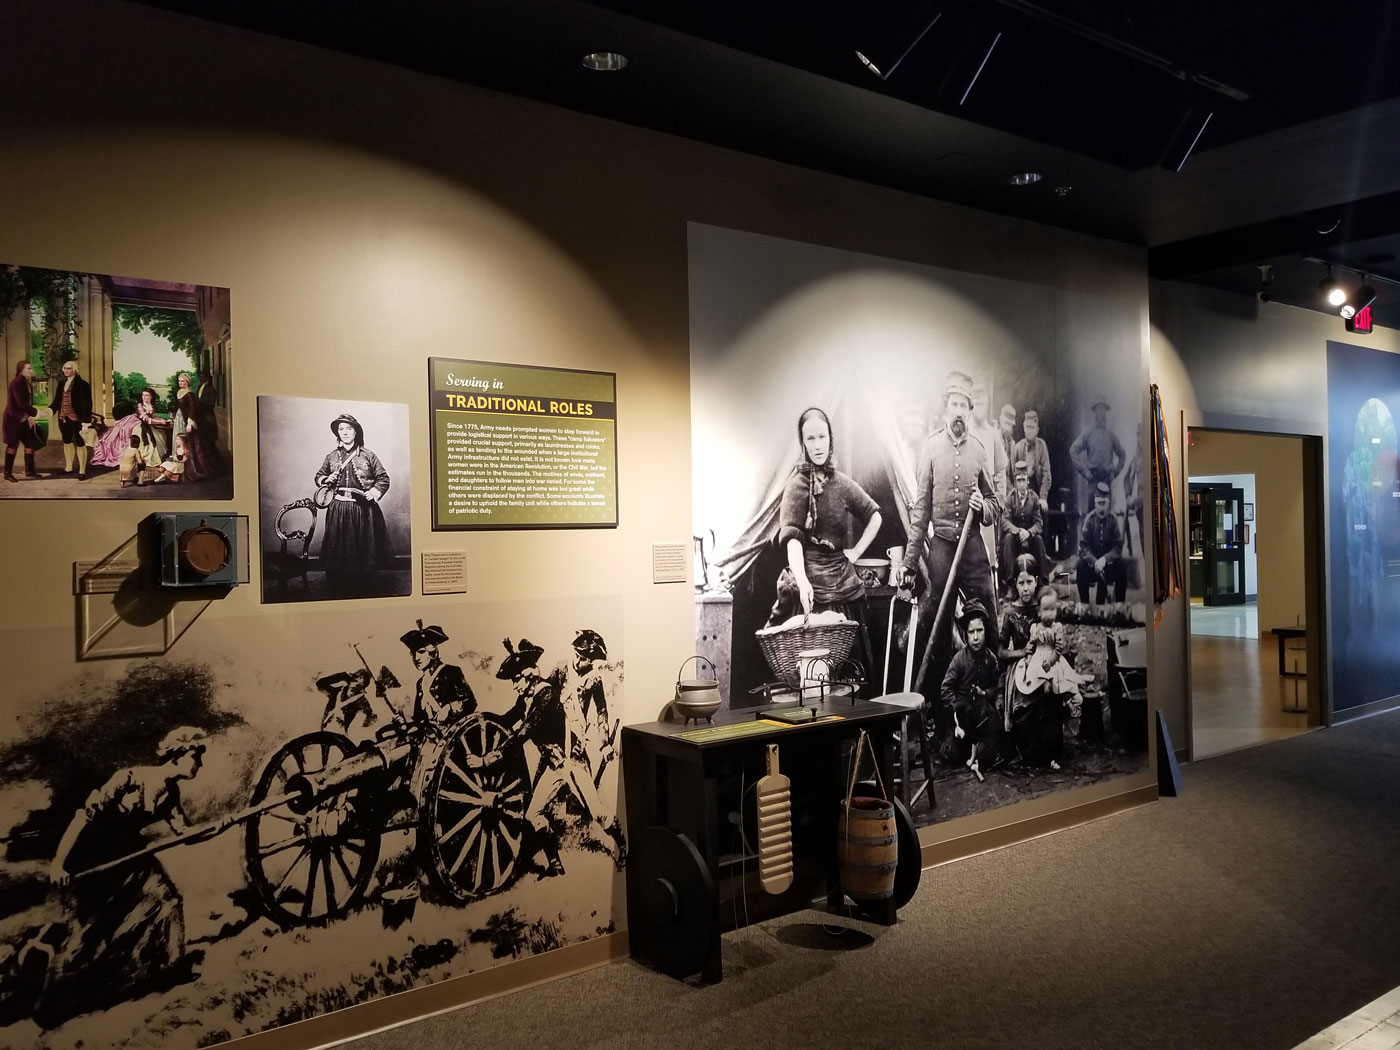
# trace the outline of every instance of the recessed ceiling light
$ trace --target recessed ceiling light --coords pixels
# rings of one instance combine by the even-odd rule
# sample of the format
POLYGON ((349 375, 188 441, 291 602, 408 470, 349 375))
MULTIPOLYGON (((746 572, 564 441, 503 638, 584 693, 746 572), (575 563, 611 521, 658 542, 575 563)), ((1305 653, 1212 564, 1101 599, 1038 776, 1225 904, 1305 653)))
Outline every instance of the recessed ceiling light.
POLYGON ((1035 172, 1015 173, 1007 178, 1007 183, 1013 186, 1025 186, 1040 182, 1043 177, 1041 173, 1035 172))
POLYGON ((586 68, 597 71, 618 71, 628 66, 628 60, 626 56, 619 53, 606 51, 600 51, 584 55, 581 61, 586 68))

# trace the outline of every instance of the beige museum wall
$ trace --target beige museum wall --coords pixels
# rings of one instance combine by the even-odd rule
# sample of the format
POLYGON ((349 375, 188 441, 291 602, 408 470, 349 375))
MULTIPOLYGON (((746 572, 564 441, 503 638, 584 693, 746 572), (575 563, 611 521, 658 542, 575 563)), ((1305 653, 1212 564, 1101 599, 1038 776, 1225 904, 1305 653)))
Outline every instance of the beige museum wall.
MULTIPOLYGON (((1140 305, 1146 351, 1147 286, 1143 250, 901 194, 320 51, 107 0, 9 0, 0 10, 0 157, 0 261, 214 284, 231 287, 236 510, 256 516, 255 400, 259 393, 406 402, 410 405, 415 550, 465 549, 471 590, 464 602, 621 594, 626 665, 625 722, 655 717, 693 637, 690 587, 650 585, 650 543, 690 539, 686 222, 696 221, 1130 300, 1140 305), (611 530, 434 534, 430 530, 425 372, 430 354, 617 371, 621 527, 611 530)), ((160 503, 5 501, 0 569, 12 613, 0 631, 0 652, 13 648, 17 627, 72 630, 71 562, 111 551, 160 503)), ((256 584, 211 607, 193 630, 210 632, 249 614, 308 631, 326 606, 259 607, 256 584)), ((66 650, 27 654, 62 674, 75 658, 66 650)), ((410 617, 418 599, 382 599, 410 617)), ((1074 795, 1037 803, 1038 812, 1076 802, 1074 795)))
MULTIPOLYGON (((649 717, 660 705, 692 632, 689 589, 649 585, 649 543, 689 538, 686 221, 694 220, 1039 283, 1146 301, 1142 250, 938 203, 131 5, 100 2, 19 0, 0 13, 0 36, 12 44, 0 69, 0 129, 7 163, 0 167, 0 259, 224 285, 232 289, 237 508, 255 511, 254 400, 261 393, 408 401, 411 407, 417 548, 464 548, 469 552, 472 600, 621 592, 626 596, 629 717, 649 717), (621 527, 614 531, 432 533, 428 527, 425 360, 428 355, 462 356, 618 371, 621 527)), ((68 562, 115 546, 149 508, 113 503, 9 502, 2 511, 17 535, 44 536, 43 544, 9 544, 0 556, 4 578, 47 581, 28 588, 30 626, 69 623, 68 562)), ((230 614, 257 604, 255 587, 222 604, 230 614)), ((314 616, 317 610, 292 608, 261 615, 314 616)))

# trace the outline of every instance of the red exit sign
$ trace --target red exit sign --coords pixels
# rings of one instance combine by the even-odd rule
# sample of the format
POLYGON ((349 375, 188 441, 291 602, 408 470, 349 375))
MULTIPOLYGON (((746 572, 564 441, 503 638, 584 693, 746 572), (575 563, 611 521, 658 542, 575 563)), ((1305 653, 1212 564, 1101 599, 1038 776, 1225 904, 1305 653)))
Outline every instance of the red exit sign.
POLYGON ((1370 334, 1372 330, 1372 313, 1369 305, 1356 313, 1354 317, 1345 320, 1345 327, 1348 332, 1360 334, 1370 334))

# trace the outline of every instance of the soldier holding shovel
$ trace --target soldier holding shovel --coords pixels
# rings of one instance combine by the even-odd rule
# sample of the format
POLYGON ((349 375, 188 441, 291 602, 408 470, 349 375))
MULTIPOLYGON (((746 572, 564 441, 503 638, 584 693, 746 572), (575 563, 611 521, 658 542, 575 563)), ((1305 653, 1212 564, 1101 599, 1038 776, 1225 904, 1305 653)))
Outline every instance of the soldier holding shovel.
POLYGON ((954 372, 949 377, 943 396, 945 427, 926 441, 920 454, 917 497, 911 512, 910 532, 904 555, 899 586, 921 594, 919 625, 928 624, 928 629, 910 642, 923 655, 916 689, 931 700, 939 733, 952 729, 951 713, 942 710, 938 687, 949 657, 944 637, 948 611, 959 591, 966 600, 977 600, 988 613, 987 645, 995 652, 995 583, 984 543, 967 541, 974 526, 994 525, 1001 508, 991 479, 987 449, 969 432, 968 421, 972 412, 971 385, 966 374, 954 372), (940 649, 939 666, 931 666, 934 649, 940 649), (932 684, 926 693, 923 686, 932 670, 932 684))

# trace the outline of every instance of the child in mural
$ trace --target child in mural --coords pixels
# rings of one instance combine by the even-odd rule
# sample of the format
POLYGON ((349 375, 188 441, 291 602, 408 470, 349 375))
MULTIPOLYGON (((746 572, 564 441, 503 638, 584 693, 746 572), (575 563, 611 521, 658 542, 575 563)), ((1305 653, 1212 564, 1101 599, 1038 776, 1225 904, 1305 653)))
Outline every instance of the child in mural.
POLYGON ((143 472, 147 464, 140 447, 140 440, 137 435, 133 434, 129 437, 128 447, 122 452, 119 462, 119 483, 122 488, 128 485, 142 485, 144 481, 143 472))
MULTIPOLYGON (((549 811, 569 793, 583 810, 585 836, 609 853, 619 871, 625 864, 625 842, 620 822, 614 814, 610 819, 587 765, 577 760, 568 742, 571 726, 583 728, 576 695, 566 698, 537 669, 544 649, 523 638, 516 648, 507 637, 503 643, 508 652, 495 677, 512 683, 519 699, 505 718, 514 730, 508 746, 521 747, 530 740, 540 752, 540 762, 526 815, 536 835, 536 851, 543 853, 547 865, 545 878, 565 873, 559 852, 560 830, 554 825, 549 811)), ((488 765, 497 756, 487 756, 488 765)))
POLYGON ((1033 554, 1023 554, 1014 559, 1014 600, 1003 606, 999 637, 1000 646, 998 656, 1008 670, 1027 653, 1031 628, 1039 618, 1039 607, 1036 599, 1039 567, 1033 554))
MULTIPOLYGON (((1007 689, 1011 710, 1013 740, 1024 762, 1058 769, 1063 752, 1063 724, 1066 713, 1081 716, 1081 736, 1084 718, 1082 687, 1092 681, 1092 676, 1075 672, 1068 658, 1069 646, 1062 625, 1057 622, 1059 596, 1053 587, 1046 586, 1037 594, 1038 620, 1030 627, 1024 656, 1013 669, 1007 689)), ((1099 734, 1103 731, 1100 711, 1099 734)))
POLYGON ((968 643, 952 658, 942 683, 942 700, 952 719, 954 740, 965 743, 969 752, 965 764, 980 781, 984 779, 983 768, 990 768, 999 758, 999 741, 1002 734, 1001 722, 995 704, 999 667, 997 658, 987 645, 989 615, 980 602, 971 599, 962 609, 958 623, 968 643))
POLYGON ((180 483, 186 480, 186 468, 187 464, 186 439, 183 434, 177 434, 173 436, 171 452, 160 464, 153 479, 154 483, 168 482, 173 483, 180 483))
MULTIPOLYGON (((71 907, 71 927, 53 957, 36 1018, 47 1023, 138 995, 144 989, 167 986, 189 979, 202 954, 186 952, 182 897, 153 853, 140 854, 150 843, 150 832, 178 835, 189 828, 180 797, 180 781, 192 780, 201 770, 206 736, 199 728, 182 727, 165 734, 157 750, 158 765, 122 769, 91 794, 69 823, 50 865, 50 879, 65 895, 71 907)), ((226 823, 211 825, 205 837, 212 837, 227 828, 226 823)))

